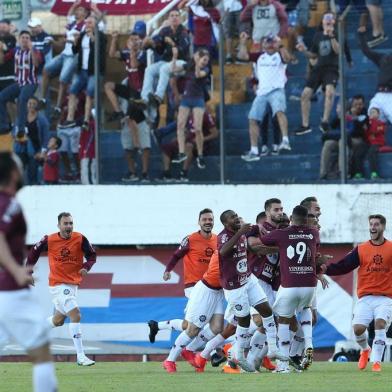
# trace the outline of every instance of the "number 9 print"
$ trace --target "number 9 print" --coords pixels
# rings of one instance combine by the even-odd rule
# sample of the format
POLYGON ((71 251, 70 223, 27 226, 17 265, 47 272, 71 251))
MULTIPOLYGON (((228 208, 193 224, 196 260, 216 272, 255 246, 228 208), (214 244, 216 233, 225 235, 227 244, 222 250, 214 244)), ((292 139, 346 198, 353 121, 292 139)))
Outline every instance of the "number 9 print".
POLYGON ((307 246, 306 243, 302 242, 298 242, 295 247, 291 246, 291 245, 287 247, 286 255, 290 260, 294 258, 295 256, 299 256, 297 262, 298 264, 302 263, 303 260, 307 250, 307 246))

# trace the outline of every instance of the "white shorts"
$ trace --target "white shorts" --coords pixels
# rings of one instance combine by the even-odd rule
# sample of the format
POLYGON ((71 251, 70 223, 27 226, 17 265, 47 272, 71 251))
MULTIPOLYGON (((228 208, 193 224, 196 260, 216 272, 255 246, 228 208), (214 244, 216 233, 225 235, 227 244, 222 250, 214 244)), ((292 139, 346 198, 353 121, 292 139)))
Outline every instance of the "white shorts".
POLYGON ((246 284, 245 284, 239 288, 231 290, 224 289, 224 294, 229 306, 230 306, 231 310, 236 317, 245 317, 250 314, 250 306, 255 306, 259 304, 267 301, 267 298, 261 287, 258 282, 258 279, 252 274, 246 284))
POLYGON ((386 321, 387 325, 391 324, 392 318, 392 299, 388 297, 384 296, 376 296, 368 295, 360 298, 357 302, 354 309, 353 321, 353 325, 357 324, 362 325, 369 326, 372 320, 381 319, 386 321))
MULTIPOLYGON (((151 140, 150 129, 146 121, 137 124, 138 132, 138 136, 141 149, 147 149, 151 148, 151 140)), ((132 150, 135 148, 130 129, 126 123, 122 128, 121 133, 121 143, 124 150, 132 150)))
POLYGON ((1 334, 5 340, 13 339, 25 349, 30 350, 41 347, 49 342, 49 333, 50 327, 45 318, 39 305, 39 301, 30 289, 23 289, 12 291, 0 291, 0 328, 1 334))
POLYGON ((214 290, 209 288, 200 280, 194 287, 186 308, 185 320, 190 322, 200 328, 203 328, 211 319, 214 314, 222 314, 223 316, 224 311, 223 300, 224 302, 223 290, 214 290))
POLYGON ((317 310, 317 295, 316 290, 311 304, 311 309, 313 310, 317 310))
POLYGON ((261 287, 266 295, 268 301, 271 307, 275 302, 277 292, 273 290, 271 285, 260 279, 258 281, 261 287))
POLYGON ((63 315, 67 315, 71 310, 78 307, 76 298, 77 294, 78 286, 76 285, 61 284, 56 286, 50 286, 49 290, 53 297, 52 301, 55 306, 56 310, 63 314, 63 315))
POLYGON ((392 92, 377 92, 373 98, 371 100, 369 104, 368 113, 372 110, 370 109, 375 108, 379 109, 381 116, 381 120, 386 120, 390 122, 392 125, 392 92))
POLYGON ((193 290, 195 286, 191 286, 191 287, 184 288, 184 294, 185 296, 188 300, 186 305, 184 309, 184 314, 186 314, 188 308, 189 300, 190 297, 193 290))
POLYGON ((294 315, 296 311, 300 311, 307 307, 311 305, 316 288, 314 287, 292 287, 286 288, 281 286, 277 293, 276 300, 273 306, 273 310, 276 315, 283 317, 290 318, 294 315))

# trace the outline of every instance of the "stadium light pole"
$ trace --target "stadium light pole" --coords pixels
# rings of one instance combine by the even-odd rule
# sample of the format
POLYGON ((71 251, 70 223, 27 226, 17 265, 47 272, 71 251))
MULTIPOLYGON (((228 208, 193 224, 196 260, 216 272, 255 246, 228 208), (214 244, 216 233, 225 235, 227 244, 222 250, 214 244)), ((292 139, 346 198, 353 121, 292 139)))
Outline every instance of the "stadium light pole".
POLYGON ((223 25, 223 21, 226 15, 224 15, 219 25, 219 82, 220 89, 219 94, 220 98, 219 109, 219 118, 220 140, 220 183, 225 185, 225 144, 224 131, 225 127, 224 120, 225 98, 224 83, 225 85, 224 72, 225 57, 224 50, 224 40, 223 25))
MULTIPOLYGON (((94 91, 94 97, 95 119, 95 148, 96 170, 96 180, 98 185, 100 183, 101 175, 100 152, 100 142, 101 120, 101 103, 100 99, 101 95, 101 89, 100 60, 99 56, 100 50, 100 45, 99 24, 100 20, 97 20, 96 22, 94 34, 95 35, 94 56, 94 82, 95 86, 94 91)), ((107 59, 103 59, 104 62, 107 59)))

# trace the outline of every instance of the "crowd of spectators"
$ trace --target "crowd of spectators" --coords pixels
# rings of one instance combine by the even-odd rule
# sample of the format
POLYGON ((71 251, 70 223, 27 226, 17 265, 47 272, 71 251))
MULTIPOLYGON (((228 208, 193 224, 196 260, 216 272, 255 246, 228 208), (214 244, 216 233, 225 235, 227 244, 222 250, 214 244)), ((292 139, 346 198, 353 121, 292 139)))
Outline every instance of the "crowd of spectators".
MULTIPOLYGON (((168 13, 158 30, 148 31, 144 21, 137 21, 130 30, 124 47, 119 46, 119 32, 107 32, 105 17, 94 2, 89 7, 76 0, 69 10, 63 40, 55 39, 45 31, 40 18, 31 18, 26 29, 16 33, 8 20, 0 20, 0 134, 12 133, 14 137, 14 150, 23 160, 28 184, 69 182, 96 183, 94 98, 95 74, 99 73, 104 81, 103 90, 109 104, 104 121, 121 126, 121 141, 128 169, 121 179, 124 183, 137 182, 148 183, 151 179, 149 174, 152 137, 162 152, 162 182, 188 181, 188 171, 193 163, 201 171, 207 167, 205 155, 218 153, 217 142, 219 134, 213 112, 208 106, 211 95, 212 64, 217 61, 219 24, 223 26, 227 63, 254 63, 252 90, 255 96, 249 115, 250 150, 241 157, 251 163, 269 154, 276 155, 291 151, 286 102, 287 65, 298 63, 299 56, 305 55, 308 65, 306 83, 301 96, 301 123, 294 133, 298 136, 312 132, 309 122, 312 97, 321 87, 324 97, 324 111, 319 125, 323 141, 320 170, 320 179, 336 179, 339 175, 339 117, 346 116, 351 178, 363 179, 365 158, 369 160, 372 180, 379 178, 377 155, 385 146, 386 121, 392 121, 392 57, 369 49, 389 39, 384 30, 381 2, 374 0, 352 0, 353 4, 361 15, 358 32, 363 53, 380 68, 378 91, 366 110, 363 96, 353 96, 347 111, 344 103, 337 106, 336 119, 331 121, 339 75, 339 39, 337 35, 336 16, 350 3, 346 0, 331 3, 331 10, 325 13, 309 47, 304 43, 303 36, 310 17, 311 0, 184 0, 168 13), (107 59, 122 61, 124 69, 122 82, 108 80, 106 71, 107 59), (165 102, 167 107, 166 124, 162 126, 160 106, 165 102), (57 95, 54 102, 50 94, 56 76, 58 80, 57 95), (179 165, 179 175, 176 180, 171 173, 172 164, 179 165), (268 146, 268 129, 271 122, 273 130, 273 142, 268 146), (369 15, 372 29, 367 32, 369 15)), ((353 66, 348 44, 344 43, 347 64, 353 66)))

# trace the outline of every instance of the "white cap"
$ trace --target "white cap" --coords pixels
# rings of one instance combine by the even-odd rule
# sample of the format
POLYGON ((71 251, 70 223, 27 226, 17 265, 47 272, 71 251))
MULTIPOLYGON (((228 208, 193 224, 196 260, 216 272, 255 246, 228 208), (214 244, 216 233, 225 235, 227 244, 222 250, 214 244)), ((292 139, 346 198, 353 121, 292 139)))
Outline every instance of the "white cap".
POLYGON ((42 25, 42 23, 40 19, 38 18, 32 17, 34 18, 31 18, 28 22, 28 26, 30 27, 34 27, 32 28, 42 25))

